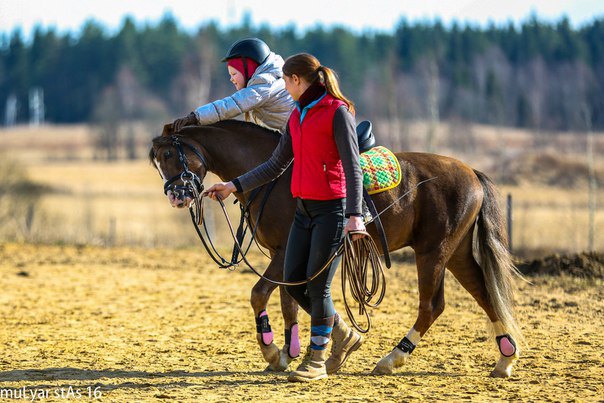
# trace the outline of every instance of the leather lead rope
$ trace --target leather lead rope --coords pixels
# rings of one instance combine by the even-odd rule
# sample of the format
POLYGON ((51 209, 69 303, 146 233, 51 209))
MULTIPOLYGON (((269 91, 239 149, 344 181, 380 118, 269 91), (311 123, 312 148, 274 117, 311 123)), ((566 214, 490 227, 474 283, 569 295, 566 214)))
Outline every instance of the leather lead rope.
POLYGON ((347 235, 344 240, 344 248, 341 271, 342 294, 345 308, 352 325, 362 333, 367 333, 371 327, 371 319, 367 308, 377 308, 384 298, 386 290, 386 279, 380 258, 380 254, 374 241, 366 232, 355 232, 349 234, 362 233, 366 236, 353 242, 347 235), (358 306, 358 314, 366 316, 367 328, 361 328, 356 319, 348 301, 346 285, 348 282, 352 299, 358 306), (377 294, 376 302, 371 302, 377 294))
MULTIPOLYGON (((367 333, 371 327, 371 319, 367 308, 377 308, 384 298, 386 290, 386 280, 380 258, 380 254, 374 241, 368 233, 362 231, 366 236, 353 242, 349 236, 359 232, 351 232, 341 240, 338 247, 327 260, 321 269, 305 280, 293 282, 279 281, 268 278, 261 274, 250 264, 242 250, 222 199, 218 197, 217 199, 223 211, 232 237, 235 243, 234 247, 239 251, 245 264, 259 277, 271 283, 281 286, 293 286, 304 285, 315 279, 328 268, 336 257, 343 254, 341 274, 342 278, 342 292, 346 311, 352 325, 362 333, 367 333), (358 305, 358 314, 366 316, 367 328, 361 328, 354 316, 346 295, 347 291, 346 284, 349 284, 352 298, 358 305), (377 294, 377 300, 371 302, 377 294)), ((437 178, 433 177, 420 182, 406 192, 370 220, 366 225, 378 219, 380 215, 421 185, 437 178)), ((191 216, 196 230, 208 253, 210 252, 200 230, 194 213, 190 207, 191 216)), ((211 257, 219 266, 224 267, 211 253, 211 257)), ((197 203, 203 203, 203 197, 197 203)), ((257 225, 253 232, 257 231, 257 225)))

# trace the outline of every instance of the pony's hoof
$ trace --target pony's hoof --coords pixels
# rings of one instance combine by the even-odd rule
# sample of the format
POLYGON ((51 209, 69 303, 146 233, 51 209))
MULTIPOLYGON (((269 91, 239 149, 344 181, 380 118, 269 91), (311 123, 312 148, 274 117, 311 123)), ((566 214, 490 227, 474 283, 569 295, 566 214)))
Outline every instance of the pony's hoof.
POLYGON ((380 360, 372 372, 372 374, 377 375, 388 375, 393 373, 394 369, 402 366, 410 354, 403 352, 399 349, 395 348, 387 355, 380 360))
POLYGON ((264 372, 284 372, 286 371, 288 367, 285 367, 285 368, 280 365, 276 366, 269 364, 264 370, 264 372))
POLYGON ((282 368, 281 361, 281 352, 277 346, 273 343, 269 344, 271 345, 266 346, 262 345, 261 348, 264 360, 269 363, 269 368, 272 368, 273 371, 281 371, 286 370, 282 368))
POLYGON ((279 362, 275 364, 270 364, 266 367, 264 371, 267 372, 285 372, 289 368, 289 364, 287 361, 279 360, 279 362))
POLYGON ((265 368, 264 372, 286 372, 289 367, 289 365, 285 365, 284 367, 280 361, 280 363, 276 365, 270 364, 265 368))
POLYGON ((380 365, 381 361, 376 366, 371 373, 373 375, 389 375, 393 373, 393 368, 390 366, 384 365, 380 365))
POLYGON ((510 377, 512 373, 511 368, 506 369, 504 370, 500 370, 496 368, 491 372, 489 376, 495 378, 508 378, 510 377))
POLYGON ((264 371, 267 372, 283 372, 288 370, 290 364, 296 357, 293 358, 289 356, 289 349, 287 345, 284 345, 282 349, 280 350, 279 359, 278 363, 272 363, 267 366, 264 371))
POLYGON ((508 357, 501 356, 495 367, 489 376, 496 378, 507 378, 511 376, 514 363, 515 363, 518 358, 518 354, 508 357))
POLYGON ((389 355, 381 359, 376 365, 372 372, 373 375, 389 375, 393 373, 394 367, 392 359, 390 357, 390 353, 389 355))
POLYGON ((280 361, 279 366, 280 370, 285 371, 289 368, 289 364, 297 357, 292 358, 289 354, 289 347, 286 345, 284 345, 281 350, 280 353, 280 361))

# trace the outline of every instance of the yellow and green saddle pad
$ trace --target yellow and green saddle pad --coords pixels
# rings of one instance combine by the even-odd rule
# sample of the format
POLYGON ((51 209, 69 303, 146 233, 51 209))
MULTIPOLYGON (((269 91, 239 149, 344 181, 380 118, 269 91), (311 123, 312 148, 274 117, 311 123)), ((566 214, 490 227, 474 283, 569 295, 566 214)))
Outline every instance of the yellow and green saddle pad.
POLYGON ((369 194, 374 194, 388 190, 398 186, 401 180, 401 170, 399 162, 395 155, 389 150, 382 146, 377 146, 360 155, 360 163, 363 173, 363 185, 369 194))

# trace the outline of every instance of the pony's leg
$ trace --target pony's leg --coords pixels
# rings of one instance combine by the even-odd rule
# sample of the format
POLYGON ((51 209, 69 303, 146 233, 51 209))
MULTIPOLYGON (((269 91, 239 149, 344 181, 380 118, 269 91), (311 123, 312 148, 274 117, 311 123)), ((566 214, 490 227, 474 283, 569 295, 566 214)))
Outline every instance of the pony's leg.
POLYGON ((497 377, 501 378, 510 377, 512 373, 512 367, 519 357, 519 351, 514 340, 507 334, 505 329, 501 322, 493 322, 493 327, 496 335, 495 340, 498 346, 500 353, 500 357, 494 369, 490 374, 491 377, 497 377))
POLYGON ((265 280, 261 279, 253 286, 251 294, 251 302, 254 312, 257 333, 256 337, 264 359, 270 366, 266 369, 277 370, 286 370, 280 366, 280 350, 274 343, 274 334, 270 325, 269 318, 266 309, 269 297, 277 286, 265 280))
POLYGON ((392 351, 379 361, 373 371, 374 374, 391 374, 395 368, 401 367, 409 357, 421 338, 438 317, 444 310, 445 305, 444 296, 444 258, 441 254, 433 253, 427 254, 418 254, 416 258, 418 274, 419 298, 419 307, 417 319, 413 327, 392 351))
POLYGON ((471 230, 454 253, 447 266, 451 272, 465 289, 470 293, 487 315, 492 323, 495 334, 495 340, 500 352, 500 357, 494 369, 490 375, 494 377, 507 377, 511 376, 512 370, 512 366, 519 357, 519 352, 515 342, 507 332, 503 325, 498 319, 497 315, 488 297, 488 292, 485 284, 485 280, 482 269, 477 263, 472 254, 472 233, 471 230))
MULTIPOLYGON (((274 342, 274 334, 270 325, 269 318, 266 309, 270 296, 277 286, 271 282, 261 279, 253 287, 251 293, 251 304, 253 308, 257 327, 257 332, 256 337, 264 359, 269 365, 266 370, 283 371, 287 368, 288 362, 281 358, 282 354, 281 351, 274 342)), ((283 265, 284 257, 282 251, 277 251, 272 257, 271 261, 264 274, 268 278, 281 280, 283 273, 283 265)))
POLYGON ((290 296, 284 287, 279 287, 282 313, 284 319, 285 329, 285 343, 281 351, 281 364, 287 367, 291 361, 299 356, 301 349, 300 345, 299 330, 297 319, 298 309, 298 305, 294 298, 290 296))

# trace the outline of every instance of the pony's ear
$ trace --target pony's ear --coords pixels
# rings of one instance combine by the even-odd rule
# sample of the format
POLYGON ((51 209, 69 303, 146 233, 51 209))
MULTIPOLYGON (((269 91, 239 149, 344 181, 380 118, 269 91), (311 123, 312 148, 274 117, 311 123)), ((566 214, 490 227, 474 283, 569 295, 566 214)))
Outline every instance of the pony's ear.
POLYGON ((174 132, 172 123, 169 123, 164 125, 162 133, 162 136, 169 136, 173 134, 174 132))

